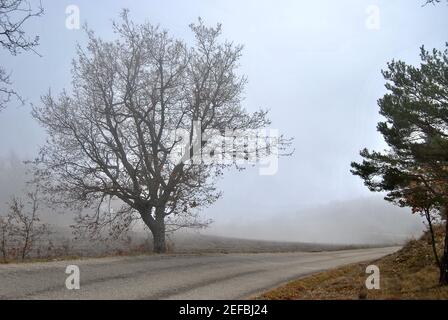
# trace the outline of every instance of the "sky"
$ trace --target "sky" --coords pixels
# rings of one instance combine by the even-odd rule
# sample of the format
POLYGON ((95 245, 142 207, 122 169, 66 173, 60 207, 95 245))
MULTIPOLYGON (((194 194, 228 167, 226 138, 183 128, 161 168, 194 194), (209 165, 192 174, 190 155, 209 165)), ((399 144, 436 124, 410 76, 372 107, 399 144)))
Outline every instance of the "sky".
MULTIPOLYGON (((270 176, 260 176, 257 168, 249 168, 242 172, 227 172, 218 184, 224 195, 213 206, 205 210, 203 214, 215 221, 209 232, 232 236, 300 240, 323 240, 323 238, 299 233, 286 237, 283 231, 268 233, 272 221, 286 221, 277 229, 304 221, 318 223, 340 217, 347 217, 348 211, 359 212, 355 219, 361 219, 365 226, 371 225, 366 208, 371 202, 381 211, 400 212, 403 216, 400 232, 406 237, 421 227, 420 219, 383 202, 381 196, 372 196, 359 179, 350 174, 350 161, 359 160, 358 152, 363 148, 382 149, 386 146, 376 130, 376 123, 381 120, 376 102, 385 92, 381 71, 391 59, 400 59, 416 65, 419 60, 419 47, 442 48, 448 39, 448 4, 422 6, 425 0, 359 0, 279 1, 231 0, 155 1, 75 0, 69 1, 41 0, 46 13, 43 17, 28 21, 25 30, 31 35, 40 35, 39 55, 27 53, 12 57, 4 50, 0 50, 0 64, 10 71, 15 88, 28 101, 23 107, 13 103, 0 114, 0 159, 14 154, 22 160, 36 157, 38 147, 45 142, 45 133, 30 116, 30 104, 40 104, 40 96, 51 90, 54 94, 71 86, 71 61, 75 56, 76 44, 85 45, 86 37, 82 30, 66 28, 66 6, 75 5, 79 10, 81 24, 85 23, 104 39, 114 39, 110 21, 117 19, 122 8, 129 8, 131 18, 136 22, 148 21, 168 30, 172 35, 191 42, 193 37, 187 25, 201 17, 206 24, 222 23, 223 38, 245 45, 239 72, 247 76, 249 81, 245 91, 244 107, 250 112, 267 107, 273 127, 293 140, 294 155, 280 159, 278 173, 270 176)), ((325 236, 325 241, 336 241, 351 225, 347 224, 339 229, 332 228, 333 237, 325 236)), ((388 219, 383 216, 377 218, 384 225, 391 224, 388 219)), ((296 229, 304 231, 306 223, 296 229)))

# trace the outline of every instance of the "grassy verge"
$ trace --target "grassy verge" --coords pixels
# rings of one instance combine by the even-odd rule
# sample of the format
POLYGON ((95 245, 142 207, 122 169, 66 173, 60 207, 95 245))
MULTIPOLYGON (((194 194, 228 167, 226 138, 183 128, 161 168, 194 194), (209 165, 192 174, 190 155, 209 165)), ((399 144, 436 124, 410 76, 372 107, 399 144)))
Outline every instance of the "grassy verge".
MULTIPOLYGON (((411 240, 402 249, 395 253, 377 260, 366 263, 354 264, 309 276, 292 282, 257 297, 259 299, 277 300, 320 299, 427 299, 448 299, 448 287, 438 287, 438 269, 434 261, 429 236, 426 232, 419 240, 411 240), (365 285, 366 276, 366 267, 371 264, 376 264, 380 270, 380 290, 366 290, 365 285)), ((437 227, 437 235, 438 249, 441 250, 443 241, 443 227, 437 227)))

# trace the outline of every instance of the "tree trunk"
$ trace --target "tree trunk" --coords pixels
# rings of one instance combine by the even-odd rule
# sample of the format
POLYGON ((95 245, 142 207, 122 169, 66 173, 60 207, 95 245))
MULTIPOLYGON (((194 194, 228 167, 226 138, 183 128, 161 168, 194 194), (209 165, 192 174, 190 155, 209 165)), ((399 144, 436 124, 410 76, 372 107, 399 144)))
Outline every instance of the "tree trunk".
POLYGON ((157 207, 153 215, 152 209, 141 210, 140 214, 143 220, 146 225, 150 230, 153 236, 153 253, 166 253, 166 242, 165 217, 165 207, 157 207))
POLYGON ((29 241, 28 232, 25 239, 24 247, 23 245, 21 256, 22 261, 26 260, 25 259, 28 248, 28 243, 29 241))
POLYGON ((152 231, 153 237, 153 249, 154 253, 165 253, 166 251, 166 245, 165 226, 163 222, 161 225, 158 222, 156 226, 152 231))
POLYGON ((425 209, 425 215, 428 223, 431 239, 431 243, 435 260, 437 266, 440 267, 441 263, 439 258, 438 255, 437 251, 435 235, 433 227, 432 222, 430 211, 430 209, 425 209))
POLYGON ((156 207, 155 214, 155 227, 153 231, 153 251, 156 253, 165 253, 166 251, 166 240, 165 217, 165 207, 163 206, 159 206, 161 207, 156 207))
POLYGON ((445 233, 444 250, 440 266, 440 275, 439 284, 444 286, 448 284, 448 219, 446 219, 445 222, 445 233))
POLYGON ((5 239, 2 239, 1 249, 3 258, 3 260, 6 264, 7 258, 7 247, 5 239))

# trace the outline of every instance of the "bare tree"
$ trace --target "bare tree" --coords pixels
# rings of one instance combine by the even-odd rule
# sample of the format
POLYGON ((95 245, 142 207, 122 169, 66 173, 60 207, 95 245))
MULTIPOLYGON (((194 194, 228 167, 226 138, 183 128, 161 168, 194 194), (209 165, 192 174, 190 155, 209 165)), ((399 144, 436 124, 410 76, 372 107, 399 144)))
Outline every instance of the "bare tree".
MULTIPOLYGON (((27 0, 0 0, 0 46, 4 49, 8 50, 13 56, 23 51, 34 51, 39 42, 39 36, 32 38, 27 37, 23 27, 26 21, 33 17, 37 17, 43 15, 43 7, 39 4, 35 10, 27 0)), ((22 98, 17 93, 11 86, 10 76, 6 70, 0 66, 0 111, 5 108, 10 99, 14 96, 23 102, 22 98)))
POLYGON ((12 227, 11 221, 11 217, 12 216, 9 215, 5 216, 0 216, 0 249, 4 263, 8 260, 10 246, 10 241, 11 225, 12 227))
POLYGON ((12 197, 10 204, 10 212, 7 218, 8 222, 7 226, 9 227, 8 234, 10 243, 17 248, 20 257, 23 261, 29 254, 35 246, 44 236, 49 234, 49 229, 47 225, 40 222, 38 214, 39 205, 38 192, 37 190, 27 194, 28 201, 25 204, 21 198, 12 197))
POLYGON ((431 4, 435 5, 436 4, 442 2, 442 0, 426 0, 425 4, 423 5, 431 4))
MULTIPOLYGON (((264 128, 269 124, 264 110, 249 114, 241 105, 242 93, 247 79, 237 74, 238 61, 243 47, 229 42, 218 42, 222 26, 207 27, 201 22, 190 25, 196 39, 194 47, 187 46, 183 41, 170 37, 167 32, 149 24, 136 25, 129 20, 126 9, 122 14, 122 24, 114 23, 114 29, 120 38, 113 42, 103 41, 87 30, 89 42, 86 50, 79 48, 77 58, 73 64, 73 86, 71 94, 64 92, 56 99, 50 93, 43 97, 41 106, 34 107, 33 115, 48 132, 50 138, 35 162, 37 175, 54 203, 72 206, 96 206, 94 214, 79 214, 77 226, 96 233, 108 225, 110 234, 119 234, 128 228, 136 219, 141 219, 152 232, 155 252, 164 252, 167 227, 201 227, 205 223, 197 218, 198 210, 213 203, 221 194, 215 187, 216 178, 222 174, 224 168, 234 164, 195 162, 186 160, 176 161, 172 158, 186 140, 189 146, 184 154, 189 159, 198 143, 198 135, 209 130, 222 134, 229 128, 234 131, 264 128), (118 199, 123 205, 117 210, 109 210, 107 203, 118 199), (182 131, 188 133, 183 138, 173 134, 182 131)), ((284 138, 280 137, 253 151, 259 156, 268 153, 273 144, 284 146, 284 138)), ((205 141, 199 141, 200 148, 210 144, 205 141)), ((208 154, 217 157, 221 156, 216 150, 208 154)))

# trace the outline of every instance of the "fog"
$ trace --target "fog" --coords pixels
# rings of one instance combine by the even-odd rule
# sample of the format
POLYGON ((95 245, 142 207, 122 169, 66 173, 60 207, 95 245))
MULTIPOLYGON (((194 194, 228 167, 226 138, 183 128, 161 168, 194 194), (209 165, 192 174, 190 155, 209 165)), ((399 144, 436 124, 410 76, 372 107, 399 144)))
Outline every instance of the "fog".
MULTIPOLYGON (((362 198, 340 201, 334 201, 307 207, 295 208, 287 208, 282 206, 267 208, 258 212, 254 211, 256 207, 250 200, 246 203, 239 201, 241 208, 230 212, 217 212, 215 208, 213 214, 209 214, 211 210, 204 210, 203 214, 208 218, 213 218, 214 222, 206 230, 194 230, 199 233, 246 239, 257 239, 279 241, 312 242, 330 244, 381 244, 402 243, 408 239, 418 237, 424 228, 422 220, 418 214, 412 215, 409 209, 397 207, 383 200, 381 196, 368 195, 362 198)), ((17 195, 21 196, 27 187, 27 181, 31 178, 26 173, 28 168, 14 153, 0 160, 0 211, 5 212, 11 196, 17 195)), ((73 214, 64 213, 64 209, 54 211, 41 204, 40 214, 43 221, 59 227, 58 230, 68 230, 68 226, 73 223, 73 214)), ((218 207, 225 206, 227 200, 223 196, 218 207)), ((137 225, 135 231, 141 231, 142 227, 137 225)))
POLYGON ((424 228, 421 218, 417 215, 411 215, 409 210, 396 207, 383 201, 381 197, 370 197, 341 201, 336 201, 312 207, 292 210, 278 210, 267 217, 255 218, 249 214, 245 216, 237 223, 229 220, 225 222, 221 220, 219 224, 212 225, 208 233, 240 238, 261 239, 281 241, 313 242, 331 244, 380 244, 403 243, 409 239, 418 237, 424 228))
MULTIPOLYGON (((200 16, 208 24, 223 23, 223 37, 245 46, 240 71, 249 78, 244 105, 251 112, 261 107, 269 109, 273 128, 294 139, 292 156, 280 159, 278 173, 270 176, 260 176, 257 167, 240 172, 228 171, 218 183, 224 195, 215 204, 203 211, 203 216, 215 220, 209 229, 202 232, 226 236, 271 240, 340 243, 372 243, 399 242, 418 235, 424 227, 420 218, 410 213, 410 209, 396 207, 385 202, 380 195, 372 195, 357 177, 350 175, 350 161, 359 160, 358 151, 364 147, 382 149, 385 145, 375 128, 380 118, 376 101, 385 91, 380 70, 393 58, 416 64, 420 46, 442 48, 446 40, 448 26, 447 5, 422 7, 423 0, 374 1, 379 13, 379 27, 372 29, 366 25, 371 1, 205 1, 101 1, 41 1, 47 13, 41 18, 32 20, 25 28, 32 34, 39 34, 41 43, 37 50, 41 56, 30 54, 11 56, 3 50, 0 54, 1 63, 11 74, 14 86, 27 101, 23 107, 13 102, 0 115, 0 198, 2 211, 9 197, 24 189, 26 178, 20 161, 35 158, 39 146, 45 141, 45 133, 30 116, 30 104, 38 104, 40 96, 50 89, 55 93, 71 85, 70 63, 75 54, 76 44, 86 44, 86 37, 82 30, 70 30, 65 27, 66 5, 78 5, 82 23, 87 23, 101 38, 114 39, 110 21, 117 18, 122 7, 130 8, 130 17, 137 22, 149 21, 169 30, 174 35, 191 41, 188 25, 200 16)), ((56 224, 68 224, 72 217, 46 210, 44 219, 56 224)))

